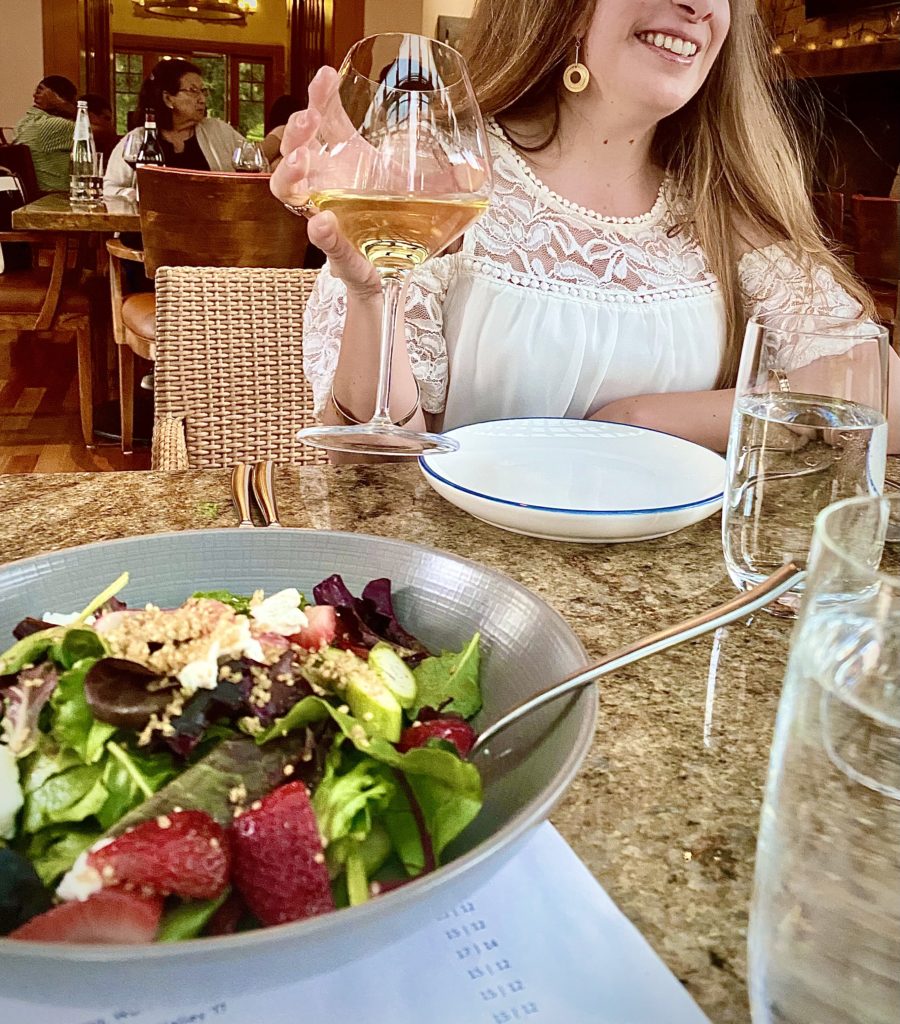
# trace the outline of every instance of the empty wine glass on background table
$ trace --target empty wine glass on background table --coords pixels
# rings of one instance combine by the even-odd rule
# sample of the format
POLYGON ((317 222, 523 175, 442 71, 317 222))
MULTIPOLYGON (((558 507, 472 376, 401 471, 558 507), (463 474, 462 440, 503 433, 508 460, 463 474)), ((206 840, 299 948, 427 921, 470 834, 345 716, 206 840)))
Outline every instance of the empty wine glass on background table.
POLYGON ((251 140, 245 140, 236 147, 232 156, 232 166, 235 171, 243 173, 267 173, 270 169, 268 161, 265 156, 260 145, 256 142, 251 140))
POLYGON ((133 188, 136 184, 136 178, 135 173, 137 164, 145 138, 145 132, 143 126, 130 132, 125 138, 122 157, 125 162, 132 170, 133 174, 132 183, 133 188))
MULTIPOLYGON (((830 503, 847 497, 881 494, 884 485, 887 445, 887 331, 875 323, 827 316, 779 314, 751 320, 747 327, 739 370, 729 438, 723 512, 723 545, 728 573, 741 591, 753 586, 787 561, 805 564, 816 514, 830 503)), ((795 616, 803 582, 766 609, 776 615, 795 616)))
POLYGON ((757 849, 755 883, 749 931, 749 981, 754 1024, 895 1024, 900 1018, 900 581, 900 558, 883 546, 890 516, 900 514, 900 496, 848 499, 826 508, 817 518, 802 609, 793 639, 776 725, 757 849))
POLYGON ((309 200, 308 212, 332 210, 343 233, 380 272, 384 301, 375 410, 370 422, 349 426, 318 426, 298 431, 299 440, 317 447, 348 452, 415 456, 427 451, 453 451, 459 444, 443 435, 406 429, 390 421, 389 404, 394 334, 403 305, 409 272, 456 240, 486 209, 492 185, 489 143, 463 58, 453 48, 429 38, 405 33, 370 36, 352 47, 339 70, 337 89, 324 109, 315 139, 309 145, 308 197, 298 197, 298 206, 309 200))

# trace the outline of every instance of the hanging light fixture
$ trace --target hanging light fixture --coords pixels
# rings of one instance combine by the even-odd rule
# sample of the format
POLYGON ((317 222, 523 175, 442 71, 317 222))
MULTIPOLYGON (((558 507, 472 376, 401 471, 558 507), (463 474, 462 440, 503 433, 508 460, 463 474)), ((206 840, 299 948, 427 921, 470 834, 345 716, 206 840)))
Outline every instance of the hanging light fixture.
POLYGON ((258 6, 258 0, 133 0, 134 7, 141 13, 151 16, 190 19, 207 22, 217 22, 245 25, 247 13, 255 13, 258 6))

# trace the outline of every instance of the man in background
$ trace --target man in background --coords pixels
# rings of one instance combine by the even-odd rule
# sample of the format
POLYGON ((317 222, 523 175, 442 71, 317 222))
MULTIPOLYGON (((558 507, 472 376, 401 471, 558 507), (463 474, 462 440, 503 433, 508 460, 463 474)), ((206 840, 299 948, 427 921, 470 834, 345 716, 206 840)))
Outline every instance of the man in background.
POLYGON ((38 185, 42 192, 69 190, 69 160, 73 142, 77 89, 71 81, 63 76, 52 75, 43 79, 37 86, 33 95, 33 105, 15 126, 15 141, 30 147, 38 185))

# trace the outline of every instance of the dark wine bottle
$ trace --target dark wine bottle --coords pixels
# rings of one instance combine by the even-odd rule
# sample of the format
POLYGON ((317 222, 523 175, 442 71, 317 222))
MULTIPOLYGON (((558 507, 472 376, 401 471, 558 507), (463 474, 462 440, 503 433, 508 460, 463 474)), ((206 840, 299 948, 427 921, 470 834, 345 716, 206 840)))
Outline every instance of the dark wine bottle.
POLYGON ((136 166, 146 165, 157 166, 165 166, 165 160, 157 131, 155 111, 149 109, 145 110, 144 139, 135 162, 136 166))

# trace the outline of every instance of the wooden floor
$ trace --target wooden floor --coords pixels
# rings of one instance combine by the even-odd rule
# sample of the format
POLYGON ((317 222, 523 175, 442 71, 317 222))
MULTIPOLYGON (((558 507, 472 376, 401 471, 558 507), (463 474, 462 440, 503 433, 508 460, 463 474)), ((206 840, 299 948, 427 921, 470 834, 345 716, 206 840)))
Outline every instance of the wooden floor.
POLYGON ((89 449, 83 444, 80 427, 74 340, 65 340, 64 334, 53 340, 27 333, 0 332, 0 473, 14 473, 129 470, 150 468, 149 449, 140 449, 130 456, 123 456, 117 444, 107 443, 89 449))

